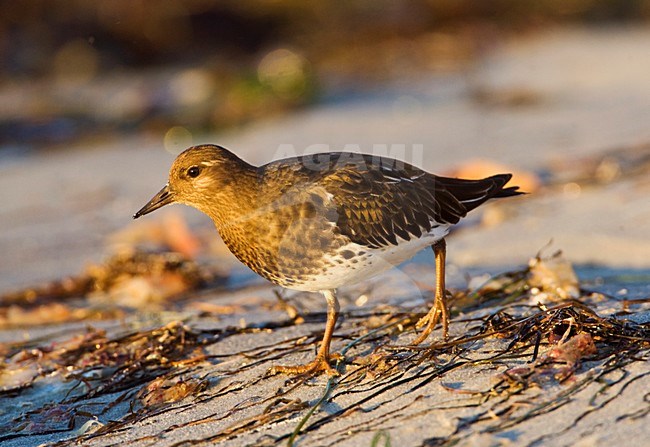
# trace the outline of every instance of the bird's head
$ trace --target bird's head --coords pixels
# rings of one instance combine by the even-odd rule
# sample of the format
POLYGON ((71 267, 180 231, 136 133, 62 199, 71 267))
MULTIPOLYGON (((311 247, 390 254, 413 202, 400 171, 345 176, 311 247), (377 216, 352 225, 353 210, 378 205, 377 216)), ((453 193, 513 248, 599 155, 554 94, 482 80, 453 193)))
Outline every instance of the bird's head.
POLYGON ((251 166, 247 164, 225 148, 215 145, 201 145, 192 147, 179 154, 170 168, 168 182, 158 193, 133 216, 134 219, 154 211, 166 205, 174 203, 182 203, 196 208, 213 217, 215 213, 215 207, 221 206, 223 196, 230 191, 230 186, 245 172, 250 171, 251 166))

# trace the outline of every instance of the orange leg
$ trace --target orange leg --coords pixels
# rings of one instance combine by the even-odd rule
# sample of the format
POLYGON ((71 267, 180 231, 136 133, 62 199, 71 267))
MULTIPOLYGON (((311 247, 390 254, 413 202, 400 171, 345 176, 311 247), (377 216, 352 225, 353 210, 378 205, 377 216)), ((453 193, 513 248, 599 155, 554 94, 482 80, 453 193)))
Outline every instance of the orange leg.
POLYGON ((422 332, 411 344, 418 345, 426 340, 436 325, 440 318, 442 318, 443 338, 446 340, 448 336, 449 317, 446 299, 445 280, 446 242, 442 239, 431 246, 435 254, 436 274, 436 282, 434 303, 429 312, 415 324, 417 329, 424 327, 422 332))
POLYGON ((311 362, 305 365, 289 366, 275 366, 270 369, 271 374, 275 374, 279 373, 296 375, 301 374, 311 374, 324 371, 330 376, 339 375, 335 368, 331 367, 330 363, 330 345, 334 329, 337 321, 339 310, 339 305, 335 291, 322 291, 328 303, 327 319, 325 331, 322 342, 315 359, 311 362))

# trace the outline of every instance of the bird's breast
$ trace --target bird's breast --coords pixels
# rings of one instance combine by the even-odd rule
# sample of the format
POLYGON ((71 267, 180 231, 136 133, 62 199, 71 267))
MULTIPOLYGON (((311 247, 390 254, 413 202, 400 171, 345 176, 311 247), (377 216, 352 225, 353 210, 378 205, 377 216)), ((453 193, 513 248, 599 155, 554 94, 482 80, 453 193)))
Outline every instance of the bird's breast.
POLYGON ((234 224, 218 227, 221 237, 230 250, 239 260, 261 276, 279 285, 289 288, 306 281, 320 272, 332 266, 324 254, 336 252, 340 247, 348 242, 345 237, 336 234, 335 225, 321 215, 310 213, 304 206, 291 212, 276 213, 270 216, 260 215, 234 224))
POLYGON ((258 224, 251 224, 235 230, 220 231, 225 243, 239 260, 261 276, 274 283, 290 289, 308 291, 332 290, 344 285, 351 285, 394 267, 407 260, 424 248, 443 238, 448 232, 450 226, 440 226, 418 238, 407 240, 399 239, 398 244, 374 248, 355 243, 337 233, 333 224, 326 224, 323 220, 310 222, 307 218, 298 225, 294 224, 285 225, 284 232, 275 231, 272 224, 268 224, 264 232, 262 227, 250 232, 258 224))

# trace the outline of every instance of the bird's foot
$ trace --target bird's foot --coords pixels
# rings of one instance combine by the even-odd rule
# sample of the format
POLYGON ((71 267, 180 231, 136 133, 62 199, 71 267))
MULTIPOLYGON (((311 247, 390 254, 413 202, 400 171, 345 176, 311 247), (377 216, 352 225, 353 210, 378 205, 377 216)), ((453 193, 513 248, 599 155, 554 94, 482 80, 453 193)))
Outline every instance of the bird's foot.
POLYGON ((444 300, 439 299, 435 299, 434 304, 428 313, 415 324, 416 329, 424 328, 420 335, 410 344, 414 345, 418 345, 425 341, 436 326, 442 315, 443 325, 443 338, 448 339, 447 328, 448 324, 447 319, 447 313, 444 300))
POLYGON ((289 366, 274 366, 268 371, 272 375, 278 374, 297 375, 315 375, 324 372, 331 377, 340 375, 336 368, 332 367, 330 364, 330 358, 338 360, 343 357, 339 354, 333 354, 327 357, 319 354, 312 362, 303 365, 289 366))

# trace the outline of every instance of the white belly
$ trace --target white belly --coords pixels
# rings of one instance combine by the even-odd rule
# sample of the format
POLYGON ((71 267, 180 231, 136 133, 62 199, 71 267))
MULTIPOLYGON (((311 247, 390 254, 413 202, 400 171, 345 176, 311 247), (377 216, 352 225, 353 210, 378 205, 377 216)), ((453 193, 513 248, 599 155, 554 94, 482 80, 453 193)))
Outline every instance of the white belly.
POLYGON ((328 255, 325 260, 330 266, 322 273, 317 276, 312 277, 299 284, 292 285, 291 289, 306 291, 332 290, 344 285, 351 285, 367 279, 398 265, 414 256, 418 252, 440 240, 448 234, 450 226, 442 225, 419 238, 406 241, 398 238, 399 245, 373 249, 354 243, 341 247, 335 255, 328 255), (356 255, 348 259, 341 253, 351 252, 356 255))

